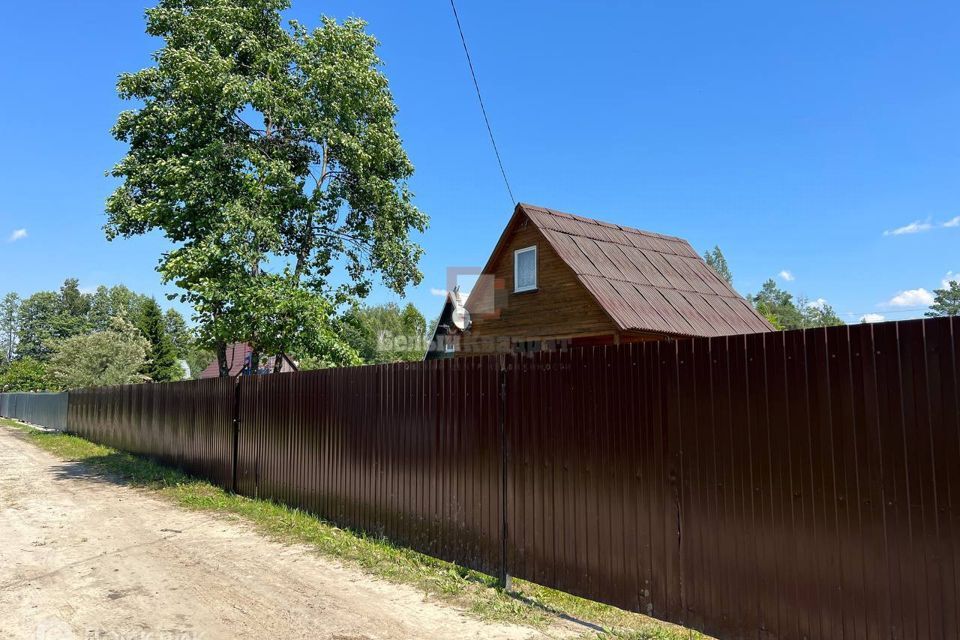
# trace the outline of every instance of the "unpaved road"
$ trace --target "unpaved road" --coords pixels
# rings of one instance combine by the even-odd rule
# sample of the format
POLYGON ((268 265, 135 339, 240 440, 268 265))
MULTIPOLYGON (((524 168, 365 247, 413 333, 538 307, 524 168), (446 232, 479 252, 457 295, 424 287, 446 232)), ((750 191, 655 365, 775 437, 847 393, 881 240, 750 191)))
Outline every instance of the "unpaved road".
POLYGON ((178 508, 144 492, 88 474, 80 464, 61 461, 32 445, 10 429, 0 427, 0 638, 308 638, 345 640, 380 639, 490 638, 503 639, 542 638, 542 634, 524 627, 483 623, 445 605, 429 602, 415 588, 387 583, 309 552, 306 548, 285 546, 265 539, 246 525, 211 515, 178 508))

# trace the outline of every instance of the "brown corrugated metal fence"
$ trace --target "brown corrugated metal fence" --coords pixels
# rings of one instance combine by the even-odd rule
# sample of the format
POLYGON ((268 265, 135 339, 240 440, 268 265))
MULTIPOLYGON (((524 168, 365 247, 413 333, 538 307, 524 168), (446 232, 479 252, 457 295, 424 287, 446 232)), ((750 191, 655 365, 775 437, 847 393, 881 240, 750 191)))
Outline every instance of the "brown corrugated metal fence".
POLYGON ((266 498, 310 510, 343 525, 379 534, 424 552, 491 573, 500 571, 500 492, 498 361, 491 356, 467 359, 318 371, 241 378, 240 442, 238 460, 238 492, 266 498))
POLYGON ((565 353, 541 353, 508 362, 509 503, 509 571, 514 575, 728 637, 825 638, 960 638, 957 557, 960 547, 960 431, 958 384, 960 319, 937 319, 672 342, 643 343, 565 353))
POLYGON ((345 526, 383 534, 402 544, 494 574, 505 568, 516 576, 731 638, 958 638, 960 531, 960 319, 949 318, 717 338, 643 343, 562 352, 470 358, 245 378, 71 392, 68 426, 91 439, 164 459, 231 487, 236 460, 236 490, 308 509, 345 526))
POLYGON ((68 430, 96 442, 134 453, 151 457, 228 488, 232 487, 235 441, 234 429, 236 385, 233 379, 211 379, 198 381, 92 388, 69 391, 68 430))

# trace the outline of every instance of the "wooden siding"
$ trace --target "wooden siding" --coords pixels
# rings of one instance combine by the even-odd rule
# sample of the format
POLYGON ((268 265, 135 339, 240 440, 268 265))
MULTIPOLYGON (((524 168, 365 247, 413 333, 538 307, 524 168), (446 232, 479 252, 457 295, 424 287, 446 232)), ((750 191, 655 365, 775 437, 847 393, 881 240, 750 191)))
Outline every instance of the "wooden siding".
POLYGON ((493 275, 494 314, 483 314, 482 310, 491 308, 487 292, 477 291, 478 296, 469 298, 466 305, 471 314, 472 322, 471 330, 461 338, 461 348, 456 355, 472 355, 495 352, 491 341, 506 338, 527 341, 591 336, 614 335, 617 331, 610 318, 578 280, 568 265, 563 262, 536 227, 523 216, 505 247, 487 275, 493 275), (537 290, 514 294, 514 250, 537 245, 537 290))

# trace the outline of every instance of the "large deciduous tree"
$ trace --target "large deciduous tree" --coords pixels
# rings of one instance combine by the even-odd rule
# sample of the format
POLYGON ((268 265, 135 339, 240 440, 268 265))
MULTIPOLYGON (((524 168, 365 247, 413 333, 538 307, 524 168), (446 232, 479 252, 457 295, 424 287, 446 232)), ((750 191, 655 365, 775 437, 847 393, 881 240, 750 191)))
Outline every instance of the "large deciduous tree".
POLYGON ((21 358, 8 363, 0 369, 0 391, 8 392, 17 391, 33 391, 56 390, 49 379, 46 368, 43 362, 30 358, 21 358))
POLYGON ((823 300, 811 301, 802 296, 795 299, 793 295, 777 286, 773 279, 768 279, 757 294, 746 296, 757 310, 777 329, 784 330, 832 326, 844 324, 831 306, 823 300))
POLYGON ((287 0, 163 0, 147 13, 147 32, 164 40, 154 66, 120 77, 117 90, 122 98, 140 101, 141 107, 120 114, 112 133, 130 148, 111 173, 123 182, 107 202, 107 237, 132 236, 160 229, 176 247, 162 256, 158 269, 164 280, 183 288, 181 299, 195 307, 202 341, 218 351, 222 375, 226 375, 226 343, 248 340, 258 355, 302 354, 336 362, 356 361, 356 355, 338 332, 337 312, 367 296, 377 273, 389 288, 399 293, 422 278, 417 266, 421 251, 410 235, 425 228, 427 217, 414 206, 406 182, 413 172, 394 125, 396 109, 376 52, 377 42, 356 18, 340 23, 326 17, 313 32, 298 23, 283 24, 279 13, 288 7, 287 0))
POLYGON ((44 360, 50 355, 53 341, 59 340, 89 332, 90 298, 79 290, 78 281, 74 278, 67 278, 58 292, 46 291, 35 293, 24 300, 19 308, 17 353, 19 357, 29 357, 44 360))
POLYGON ((122 284, 107 288, 101 284, 91 296, 89 319, 92 330, 97 331, 109 329, 113 318, 118 317, 124 318, 131 322, 137 319, 145 302, 151 299, 144 295, 135 293, 122 284))
POLYGON ((355 306, 344 315, 344 333, 349 343, 360 356, 364 363, 374 364, 394 362, 423 360, 425 350, 426 320, 414 305, 408 303, 403 309, 397 304, 392 302, 384 304, 369 306, 355 306))
POLYGON ((17 352, 19 357, 33 358, 42 360, 48 357, 51 351, 51 342, 56 339, 65 337, 59 314, 59 298, 55 292, 43 291, 31 295, 24 300, 20 307, 20 314, 17 352))
POLYGON ((20 305, 21 301, 18 294, 12 292, 5 295, 0 304, 0 342, 2 350, 0 354, 0 361, 10 362, 15 357, 17 338, 19 331, 20 305))
POLYGON ((72 337, 54 343, 55 350, 47 366, 50 377, 57 386, 68 389, 95 386, 118 385, 143 381, 142 371, 147 361, 149 343, 137 328, 123 318, 114 318, 109 329, 72 337))

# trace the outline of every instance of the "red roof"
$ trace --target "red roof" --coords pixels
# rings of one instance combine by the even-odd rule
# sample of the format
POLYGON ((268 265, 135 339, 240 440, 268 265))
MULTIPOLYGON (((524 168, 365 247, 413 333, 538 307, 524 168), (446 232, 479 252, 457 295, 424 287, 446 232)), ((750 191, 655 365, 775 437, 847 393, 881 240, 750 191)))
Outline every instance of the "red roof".
POLYGON ((716 336, 772 331, 771 325, 722 278, 712 270, 685 239, 654 233, 521 203, 517 208, 484 272, 488 272, 517 224, 524 216, 533 223, 620 330, 650 332, 681 336, 716 336))
MULTIPOLYGON (((235 377, 243 371, 253 350, 248 343, 235 343, 227 346, 226 353, 230 377, 235 377)), ((197 376, 202 379, 219 377, 219 364, 216 358, 197 376)), ((296 371, 296 368, 288 358, 284 357, 282 372, 296 371)), ((271 356, 266 360, 266 365, 261 368, 273 373, 275 358, 271 356)))

